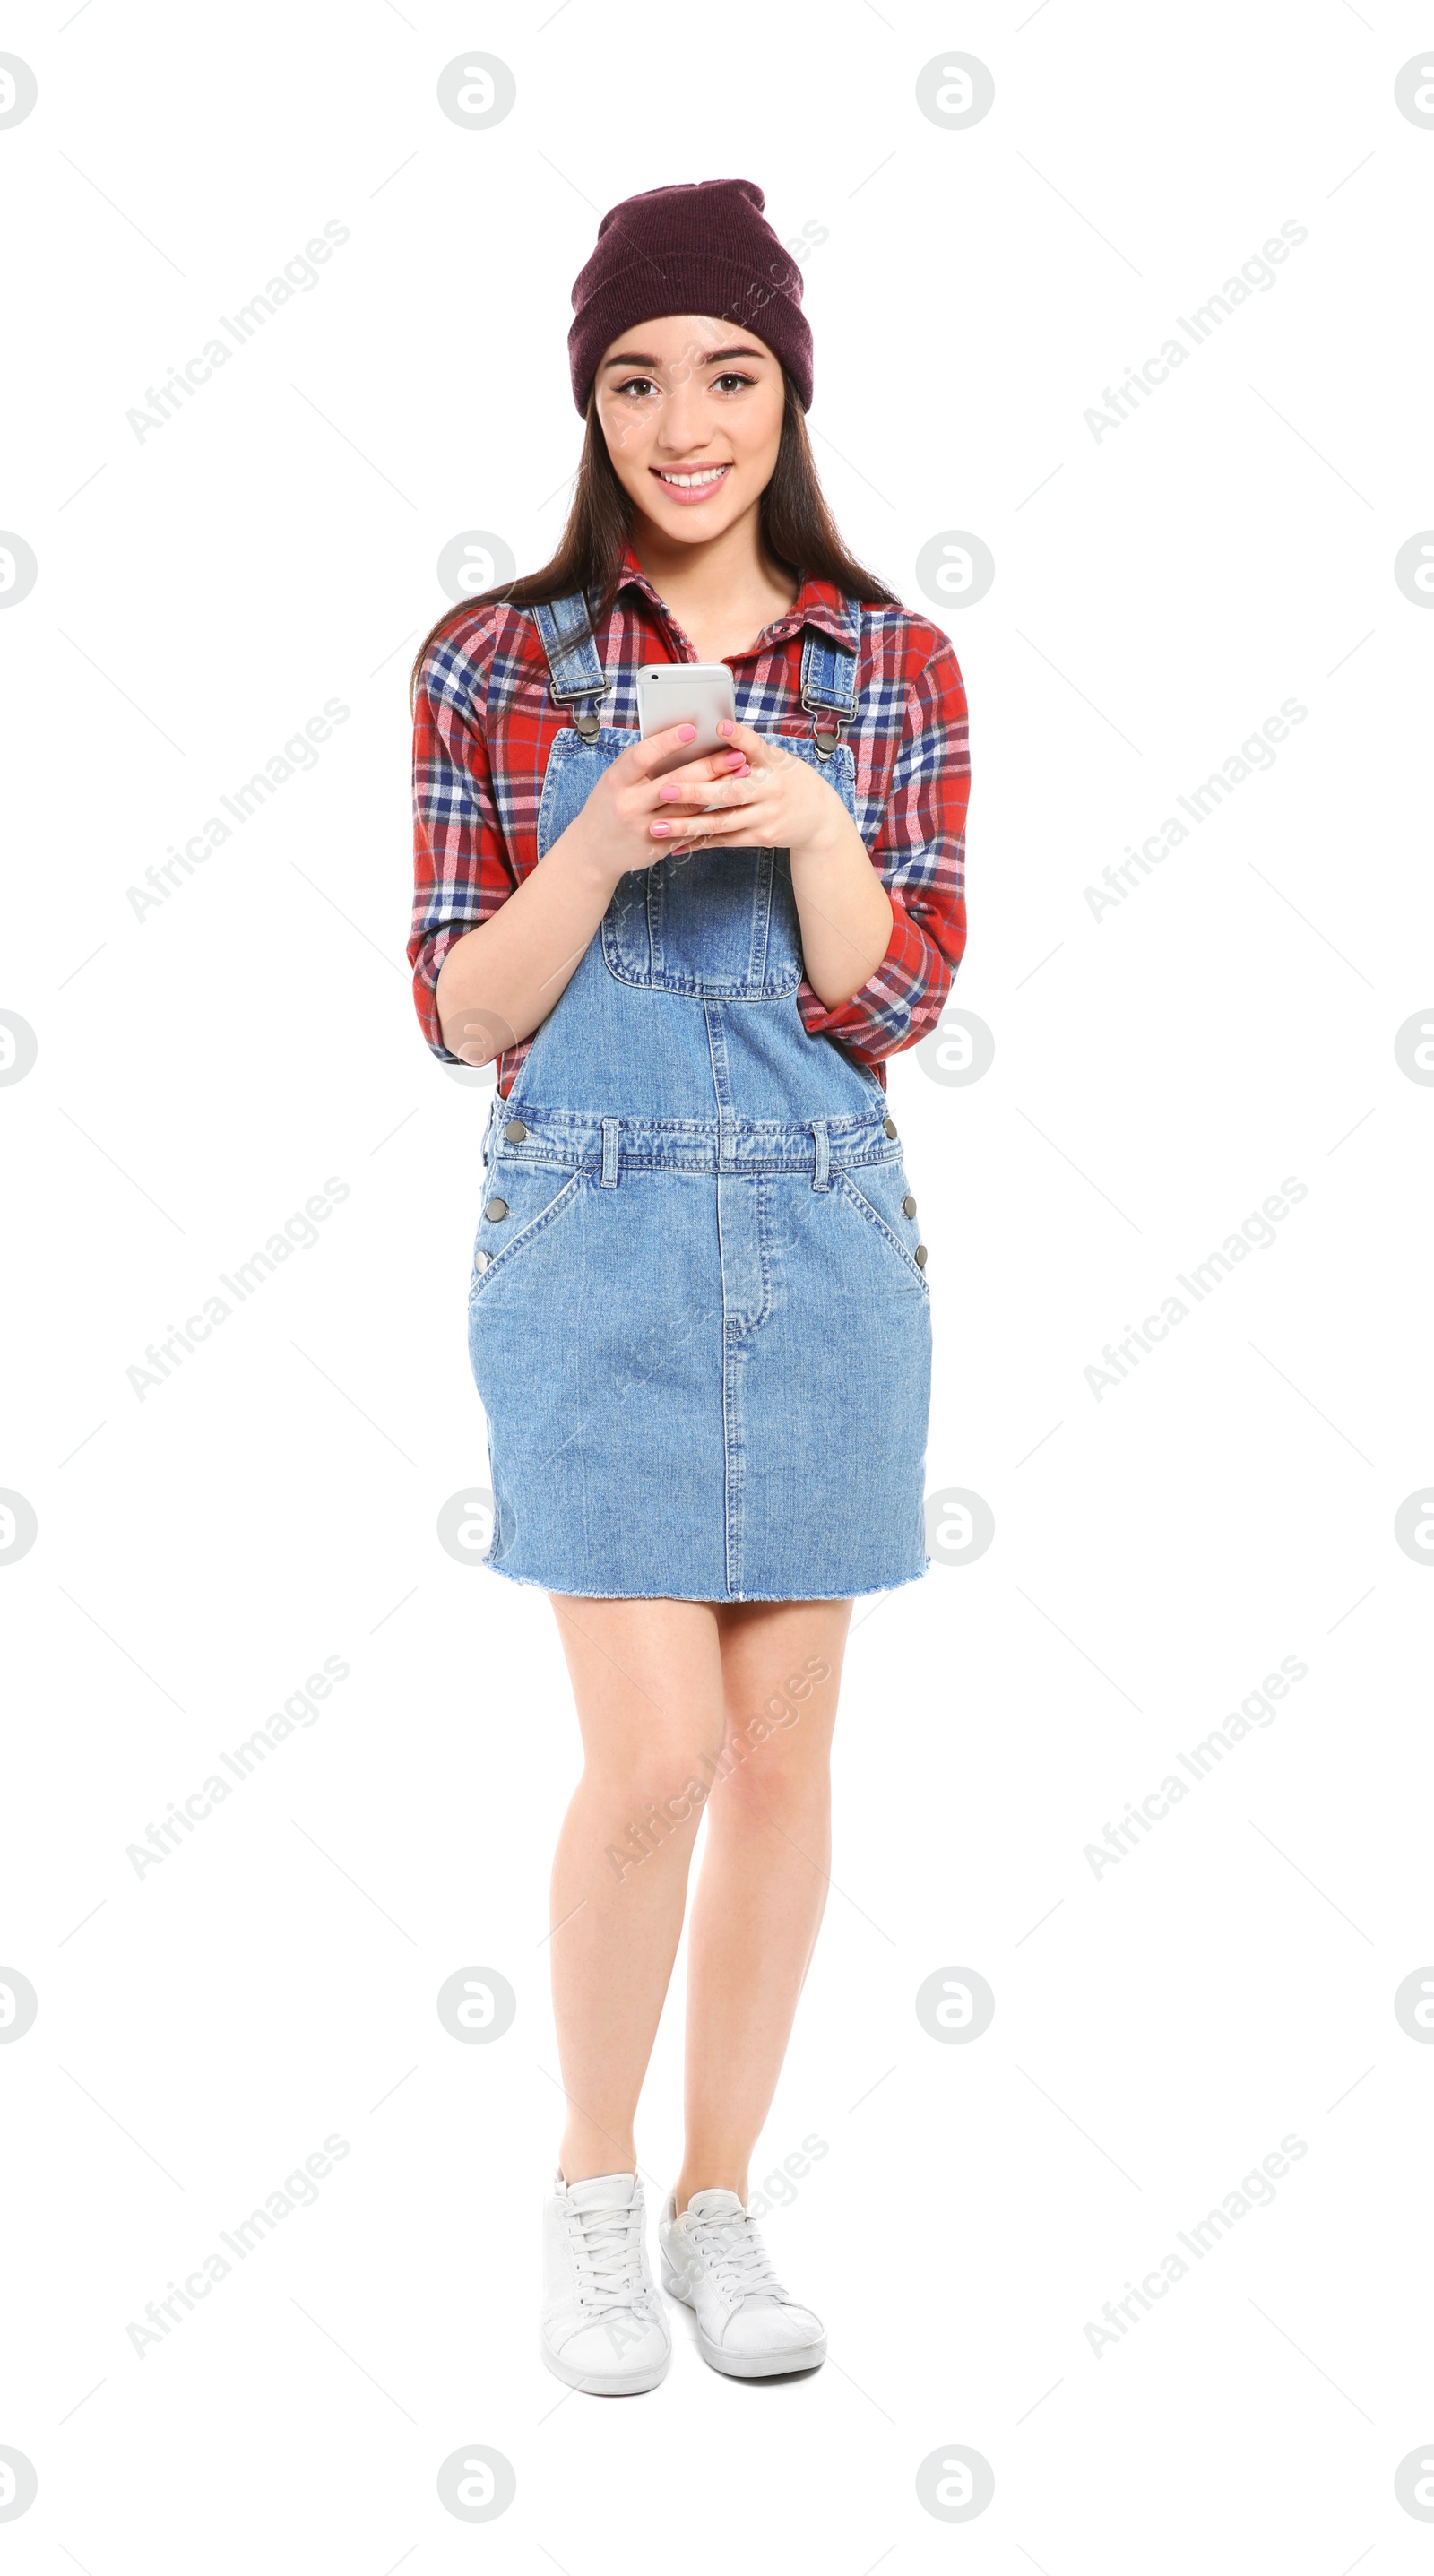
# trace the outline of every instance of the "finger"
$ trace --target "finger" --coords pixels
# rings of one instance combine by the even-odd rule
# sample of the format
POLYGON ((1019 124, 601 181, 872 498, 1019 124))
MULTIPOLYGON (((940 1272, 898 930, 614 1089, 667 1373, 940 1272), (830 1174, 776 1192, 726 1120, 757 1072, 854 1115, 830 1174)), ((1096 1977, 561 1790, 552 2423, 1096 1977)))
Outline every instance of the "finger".
POLYGON ((764 759, 771 760, 773 745, 752 727, 730 719, 720 719, 717 727, 718 733, 729 746, 744 751, 749 761, 759 766, 764 759))
POLYGON ((748 778, 752 770, 743 752, 724 751, 666 770, 660 782, 649 780, 636 782, 644 787, 643 801, 651 805, 659 798, 690 796, 704 799, 713 793, 716 780, 748 778))
POLYGON ((664 775, 676 782, 687 780, 697 781, 737 774, 749 766, 746 753, 739 748, 725 748, 679 764, 664 775))
POLYGON ((725 777, 687 780, 681 772, 664 777, 656 788, 657 812, 671 804, 687 810, 747 801, 756 792, 754 775, 744 761, 742 769, 725 777))
POLYGON ((714 841, 738 844, 733 840, 734 828, 742 830, 741 846, 761 846, 761 835, 744 819, 755 810, 748 807, 734 807, 703 813, 682 813, 669 821, 658 818, 648 824, 648 835, 655 844, 677 847, 688 841, 714 841))
POLYGON ((697 726, 685 721, 644 737, 620 756, 629 766, 629 775, 638 778, 647 777, 653 765, 696 738, 697 726))

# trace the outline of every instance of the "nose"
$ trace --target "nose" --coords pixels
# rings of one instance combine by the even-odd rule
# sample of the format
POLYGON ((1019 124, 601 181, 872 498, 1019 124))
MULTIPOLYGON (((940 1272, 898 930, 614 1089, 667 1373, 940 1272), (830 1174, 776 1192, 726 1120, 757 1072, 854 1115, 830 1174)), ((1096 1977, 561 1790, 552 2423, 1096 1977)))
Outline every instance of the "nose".
POLYGON ((658 444, 662 450, 674 456, 690 457, 710 443, 712 431, 705 400, 705 389, 695 371, 690 374, 679 373, 662 407, 658 444))

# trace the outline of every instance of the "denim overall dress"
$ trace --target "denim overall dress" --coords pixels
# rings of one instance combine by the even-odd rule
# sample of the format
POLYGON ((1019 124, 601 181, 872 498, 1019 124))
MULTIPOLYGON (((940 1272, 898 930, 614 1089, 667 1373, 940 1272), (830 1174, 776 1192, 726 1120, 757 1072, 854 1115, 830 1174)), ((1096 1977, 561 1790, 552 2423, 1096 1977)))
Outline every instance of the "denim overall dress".
MULTIPOLYGON (((494 1098, 485 1139, 486 1180, 469 1296, 469 1354, 487 1422, 495 1517, 487 1565, 560 1594, 705 1600, 843 1598, 899 1585, 926 1571, 923 1490, 930 1375, 929 1294, 895 1125, 876 1077, 801 1021, 796 994, 803 968, 788 854, 775 848, 703 846, 624 876, 572 979, 537 1032, 507 1100, 494 1098)), ((599 702, 613 693, 597 653, 585 600, 578 595, 532 611, 548 658, 552 696, 574 712, 548 756, 537 846, 545 856, 637 729, 602 722, 599 702)), ((772 737, 818 769, 854 816, 855 760, 839 729, 855 711, 855 655, 809 628, 803 644, 802 693, 814 734, 772 737)))

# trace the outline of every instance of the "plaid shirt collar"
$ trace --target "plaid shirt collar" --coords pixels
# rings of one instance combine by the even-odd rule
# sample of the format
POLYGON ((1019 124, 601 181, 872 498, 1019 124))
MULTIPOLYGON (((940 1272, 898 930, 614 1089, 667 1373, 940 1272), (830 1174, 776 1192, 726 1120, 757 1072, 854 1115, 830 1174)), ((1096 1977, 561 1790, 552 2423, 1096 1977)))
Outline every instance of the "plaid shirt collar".
MULTIPOLYGON (((859 620, 856 608, 832 583, 805 576, 792 607, 764 629, 751 650, 754 654, 784 642, 809 625, 818 628, 836 642, 854 652, 860 647, 859 620)), ((671 613, 642 569, 630 545, 624 551, 617 590, 636 587, 663 618, 671 613)), ((731 659, 748 658, 739 654, 731 659)))

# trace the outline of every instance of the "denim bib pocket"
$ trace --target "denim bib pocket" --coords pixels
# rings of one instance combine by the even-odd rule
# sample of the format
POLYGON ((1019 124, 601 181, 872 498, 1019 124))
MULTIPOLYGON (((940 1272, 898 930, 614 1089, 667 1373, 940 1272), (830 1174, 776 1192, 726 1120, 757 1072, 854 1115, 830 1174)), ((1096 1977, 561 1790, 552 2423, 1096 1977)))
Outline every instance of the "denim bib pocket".
POLYGON ((802 973, 798 925, 787 853, 762 846, 701 846, 622 877, 602 924, 603 957, 609 973, 621 984, 708 1000, 770 999, 796 994, 802 973))

